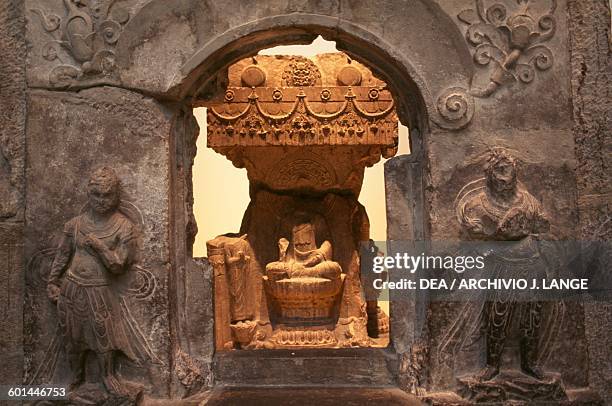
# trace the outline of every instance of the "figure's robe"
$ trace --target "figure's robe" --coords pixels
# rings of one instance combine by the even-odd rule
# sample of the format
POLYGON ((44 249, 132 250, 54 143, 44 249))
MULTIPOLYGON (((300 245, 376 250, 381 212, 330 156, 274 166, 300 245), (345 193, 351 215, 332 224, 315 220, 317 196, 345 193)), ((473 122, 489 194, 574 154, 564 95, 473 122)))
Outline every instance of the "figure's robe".
POLYGON ((97 228, 83 215, 78 216, 67 222, 64 228, 62 241, 51 270, 49 282, 62 287, 58 301, 58 315, 61 332, 69 352, 77 353, 89 350, 98 353, 106 353, 112 351, 120 351, 131 360, 139 364, 143 361, 156 359, 131 314, 120 287, 122 274, 129 272, 137 255, 136 230, 132 222, 120 212, 115 212, 103 227, 97 228), (87 234, 91 234, 101 241, 120 261, 117 274, 111 273, 97 254, 85 244, 87 234), (63 281, 59 281, 63 273, 65 274, 63 281))

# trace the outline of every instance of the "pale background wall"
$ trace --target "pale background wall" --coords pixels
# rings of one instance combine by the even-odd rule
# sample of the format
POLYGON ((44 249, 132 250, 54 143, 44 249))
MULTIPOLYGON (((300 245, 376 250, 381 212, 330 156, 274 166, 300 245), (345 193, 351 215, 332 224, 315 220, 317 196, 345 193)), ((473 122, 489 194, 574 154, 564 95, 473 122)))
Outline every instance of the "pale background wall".
MULTIPOLYGON (((246 169, 237 169, 223 156, 206 147, 206 108, 196 108, 194 113, 201 130, 197 143, 197 153, 193 167, 194 211, 199 230, 195 242, 193 251, 195 257, 206 256, 206 241, 227 232, 238 232, 242 218, 250 199, 248 193, 249 188, 246 169)), ((364 181, 359 200, 367 209, 371 225, 371 238, 378 241, 386 240, 386 215, 384 181, 384 158, 380 162, 365 171, 364 181)), ((319 36, 311 45, 302 45, 280 46, 260 51, 260 55, 293 55, 312 56, 323 53, 337 52, 334 42, 326 41, 319 36)), ((400 142, 398 154, 409 153, 408 131, 407 127, 400 125, 399 132, 400 142)))

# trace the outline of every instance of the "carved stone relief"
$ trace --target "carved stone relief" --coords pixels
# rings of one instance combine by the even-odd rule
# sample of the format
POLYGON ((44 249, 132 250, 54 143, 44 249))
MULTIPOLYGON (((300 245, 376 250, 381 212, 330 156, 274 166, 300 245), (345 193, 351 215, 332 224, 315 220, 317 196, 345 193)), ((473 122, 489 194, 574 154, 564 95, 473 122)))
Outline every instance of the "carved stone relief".
MULTIPOLYGON (((255 64, 243 71, 239 82, 234 81, 226 97, 226 104, 235 106, 216 105, 210 110, 234 118, 225 122, 217 117, 218 122, 210 127, 220 127, 233 134, 234 141, 218 146, 218 150, 239 166, 247 168, 253 191, 253 204, 246 216, 243 229, 210 249, 210 258, 215 267, 216 288, 228 300, 213 309, 218 313, 216 320, 223 334, 217 334, 221 344, 218 348, 257 348, 313 346, 361 346, 366 336, 363 332, 364 319, 368 338, 375 339, 377 334, 385 335, 388 330, 388 318, 380 313, 376 303, 365 303, 365 312, 361 302, 355 299, 360 289, 358 278, 354 278, 354 261, 350 256, 354 249, 353 245, 344 242, 355 236, 355 223, 366 224, 365 215, 355 214, 353 222, 347 213, 356 213, 361 209, 353 200, 340 198, 351 194, 356 198, 359 192, 364 168, 383 156, 392 154, 393 144, 389 138, 373 142, 365 138, 378 136, 372 131, 375 125, 393 135, 395 118, 390 96, 386 88, 370 80, 372 74, 356 68, 356 63, 342 63, 332 76, 327 74, 329 70, 308 59, 294 59, 292 64, 284 64, 280 71, 286 73, 284 83, 275 83, 273 79, 283 77, 270 70, 265 63, 255 64), (303 224, 312 227, 314 238, 312 255, 317 256, 317 251, 331 252, 325 262, 337 264, 341 272, 341 293, 332 295, 333 306, 322 306, 339 321, 335 324, 313 318, 301 317, 303 324, 322 323, 311 329, 295 329, 291 326, 278 328, 286 319, 284 297, 279 298, 266 284, 267 265, 281 263, 288 268, 296 263, 294 259, 286 260, 286 254, 299 238, 294 235, 292 227, 282 225, 297 222, 290 209, 296 208, 308 212, 303 224), (385 121, 370 114, 391 109, 385 121), (282 246, 287 245, 284 259, 278 246, 280 241, 282 246), (262 235, 261 230, 271 226, 270 235, 262 235), (338 113, 338 117, 330 119, 324 116, 338 113), (245 108, 250 108, 244 116, 238 116, 245 108), (299 198, 298 194, 308 196, 308 200, 299 198), (289 116, 284 121, 277 118, 284 115, 289 116), (343 141, 326 141, 334 137, 343 141), (345 217, 338 221, 337 212, 345 217), (360 114, 359 109, 366 111, 367 115, 360 114), (225 282, 226 294, 222 290, 225 282), (375 105, 377 95, 379 106, 375 105), (266 115, 274 117, 269 121, 266 115), (338 211, 337 206, 345 207, 338 211)), ((269 21, 288 21, 260 18, 245 8, 230 14, 223 2, 203 2, 131 0, 123 1, 87 0, 58 0, 48 1, 32 0, 27 2, 28 30, 37 29, 37 35, 31 38, 31 56, 37 59, 28 66, 29 71, 36 71, 32 87, 47 87, 46 77, 53 88, 75 85, 88 86, 98 80, 103 81, 107 78, 114 78, 127 72, 123 86, 148 94, 164 95, 171 77, 182 80, 189 72, 177 73, 178 68, 168 67, 167 72, 159 72, 169 65, 169 59, 186 60, 200 47, 214 41, 228 39, 218 35, 229 27, 238 26, 240 31, 229 30, 230 35, 250 33, 253 27, 260 30, 269 21), (128 40, 130 45, 125 48, 129 58, 133 58, 132 67, 124 66, 114 68, 114 55, 128 40), (125 20, 135 18, 135 8, 148 7, 131 26, 129 39, 125 20), (132 8, 127 16, 113 10, 128 5, 132 8), (164 60, 156 66, 151 62, 156 55, 164 60), (160 15, 167 17, 158 29, 160 15), (175 42, 182 37, 187 38, 183 44, 175 42), (40 34, 44 34, 51 43, 42 40, 40 34), (159 46, 165 43, 169 44, 167 49, 159 46), (167 51, 176 46, 176 53, 167 51), (225 25, 228 16, 232 21, 225 25), (112 21, 103 26, 104 21, 112 21)), ((555 18, 561 27, 565 4, 571 9, 579 6, 588 9, 601 10, 601 0, 597 7, 587 6, 579 0, 559 3, 563 6, 555 10, 553 1, 539 0, 471 0, 462 2, 474 4, 473 10, 459 14, 460 27, 471 32, 468 38, 470 49, 473 53, 479 77, 471 89, 462 80, 466 77, 460 69, 450 71, 441 67, 439 77, 452 78, 436 89, 446 89, 441 91, 432 91, 431 98, 427 95, 427 106, 440 114, 429 115, 441 128, 458 129, 468 125, 474 113, 474 97, 481 98, 494 96, 514 82, 512 89, 539 87, 539 81, 553 75, 554 63, 560 67, 563 63, 565 47, 549 46, 552 42, 565 44, 563 29, 557 28, 556 37, 554 32, 555 18)), ((410 18, 420 18, 424 25, 434 21, 445 23, 444 19, 421 19, 421 7, 436 11, 440 8, 444 17, 445 6, 452 2, 437 1, 433 8, 429 1, 415 1, 408 7, 400 8, 393 2, 384 2, 370 7, 381 9, 379 17, 372 20, 372 13, 363 13, 362 5, 355 2, 348 6, 319 9, 319 2, 305 2, 304 13, 313 13, 312 21, 318 22, 318 13, 340 22, 352 14, 354 25, 376 32, 379 23, 381 40, 389 41, 380 47, 387 54, 416 63, 416 71, 423 79, 425 90, 432 82, 430 72, 436 67, 462 53, 452 51, 456 46, 451 35, 436 28, 430 30, 433 34, 427 34, 427 28, 418 24, 408 24, 410 18), (413 39, 419 35, 404 35, 394 27, 412 26, 410 32, 424 31, 422 43, 439 53, 451 55, 447 58, 432 56, 413 39), (441 46, 431 47, 433 37, 441 46), (334 14, 342 11, 342 17, 334 14)), ((540 207, 534 210, 528 207, 533 202, 525 197, 537 191, 518 183, 517 188, 525 200, 517 207, 520 214, 503 221, 499 219, 498 212, 506 209, 485 199, 479 203, 470 199, 487 192, 485 182, 471 184, 465 191, 465 197, 458 199, 464 208, 461 224, 469 238, 494 240, 515 239, 521 241, 527 238, 525 230, 544 228, 546 221, 538 215, 540 207), (488 214, 472 216, 479 210, 488 214), (474 219, 482 221, 483 225, 474 224, 474 219)), ((527 392, 543 392, 548 399, 558 399, 562 397, 557 390, 558 386, 543 384, 526 376, 518 370, 504 376, 504 371, 491 380, 481 380, 475 374, 463 380, 461 392, 464 399, 473 399, 483 394, 479 399, 495 399, 498 388, 507 393, 520 387, 527 392)), ((23 161, 11 146, 12 132, 2 140, 2 155, 0 159, 0 195, 14 192, 15 196, 1 202, 0 217, 14 217, 22 205, 21 198, 23 161)), ((424 205, 431 204, 431 219, 433 228, 447 220, 437 215, 447 209, 440 209, 446 202, 436 176, 450 174, 451 168, 472 146, 489 143, 495 135, 476 129, 469 137, 469 146, 458 140, 440 141, 454 148, 457 153, 446 162, 432 168, 432 179, 428 178, 428 171, 424 169, 425 185, 438 200, 427 201, 424 205)), ((58 105, 58 109, 35 110, 42 123, 33 131, 43 135, 45 124, 54 127, 52 118, 59 117, 69 129, 86 130, 88 126, 100 128, 97 121, 89 122, 88 118, 92 114, 60 99, 47 102, 58 105), (63 118, 59 109, 70 112, 63 118)), ((601 55, 607 55, 609 31, 599 30, 596 42, 601 52, 584 58, 576 57, 573 72, 576 90, 585 86, 600 87, 607 82, 600 77, 590 80, 597 67, 605 71, 606 62, 601 55), (587 65, 586 72, 579 73, 587 65)), ((141 139, 148 132, 157 136, 170 133, 164 129, 157 131, 148 131, 162 126, 150 118, 164 113, 154 112, 149 115, 150 107, 130 98, 130 106, 143 106, 141 110, 130 110, 117 120, 116 128, 127 122, 127 128, 141 139), (143 131, 134 130, 143 123, 152 123, 143 131), (140 121, 129 118, 144 115, 150 119, 140 121)), ((403 367, 409 379, 405 386, 418 395, 426 387, 428 362, 425 355, 428 348, 415 346, 403 367)), ((174 367, 180 382, 188 388, 198 387, 205 379, 205 366, 199 365, 187 352, 175 352, 174 367)), ((148 299, 148 292, 156 289, 155 280, 145 270, 133 268, 137 281, 122 296, 127 299, 148 299)), ((85 149, 93 151, 90 156, 98 153, 90 144, 78 151, 79 139, 74 137, 74 131, 66 134, 72 138, 75 149, 52 150, 52 165, 71 155, 78 161, 87 153, 85 149)), ((159 215, 149 223, 162 230, 154 237, 158 244, 155 251, 166 252, 166 225, 172 222, 163 216, 169 210, 157 210, 161 203, 151 212, 159 215)), ((593 103, 590 97, 596 93, 586 89, 583 103, 575 102, 577 123, 589 123, 589 106, 597 105, 601 112, 605 103, 593 103)), ((30 196, 27 209, 34 215, 29 220, 34 222, 48 214, 41 203, 35 211, 31 209, 32 201, 43 200, 42 193, 31 194, 33 184, 51 183, 46 180, 33 180, 27 182, 30 196)), ((117 100, 123 99, 124 95, 114 95, 105 101, 93 100, 92 107, 103 105, 109 115, 124 114, 117 111, 117 100)), ((146 173, 153 173, 148 165, 136 162, 123 171, 142 169, 141 176, 135 183, 142 182, 146 173)), ((57 252, 53 250, 39 254, 28 269, 36 268, 37 260, 51 261, 57 252)), ((586 25, 590 29, 594 24, 585 23, 581 18, 572 18, 574 29, 582 35, 586 25)), ((446 157, 438 146, 426 150, 433 162, 446 157)), ((13 259, 15 250, 20 250, 21 246, 10 241, 4 248, 4 255, 13 259)), ((22 266, 17 261, 9 263, 7 278, 15 273, 20 274, 22 266)), ((497 130, 512 127, 512 122, 502 117, 493 124, 497 130)), ((114 152, 118 145, 110 135, 105 141, 105 152, 114 152)), ((508 323, 508 313, 504 313, 497 319, 515 331, 521 325, 508 323)), ((530 357, 529 337, 525 337, 523 348, 527 368, 530 357)), ((31 228, 42 235, 57 227, 44 225, 31 228)), ((155 343, 161 335, 167 335, 168 328, 159 322, 155 343)), ((582 44, 588 49, 593 45, 592 41, 595 36, 587 33, 582 44)), ((589 128, 594 132, 605 133, 605 126, 595 123, 589 128)), ((32 162, 42 155, 42 148, 31 150, 32 162)), ((147 185, 148 193, 142 200, 151 199, 151 195, 162 195, 147 185)), ((504 106, 488 105, 490 114, 499 113, 504 106)), ((353 44, 348 38, 354 34, 346 23, 347 49, 353 44)), ((86 134, 83 138, 100 139, 102 131, 86 134)), ((278 7, 270 7, 280 14, 285 13, 286 5, 278 3, 278 7)), ((44 145, 43 136, 29 139, 32 144, 44 145)), ((542 318, 546 309, 538 309, 536 305, 531 311, 542 318)), ((547 147, 544 143, 529 146, 533 152, 547 147)), ((570 73, 568 68, 566 73, 555 79, 564 83, 570 73)), ((134 144, 129 134, 121 142, 128 146, 134 144)), ((79 165, 77 161, 65 173, 75 173, 79 165)), ((561 197, 559 205, 567 205, 567 211, 575 209, 561 197)), ((501 347, 507 349, 513 344, 509 336, 501 347)), ((37 170, 32 177, 42 179, 45 171, 37 170)), ((567 140, 562 140, 554 147, 561 151, 567 140)), ((13 115, 10 107, 15 103, 7 103, 5 114, 13 115)), ((6 328, 6 335, 15 340, 14 332, 6 328)), ((28 332, 26 340, 37 337, 36 332, 28 332)), ((291 15, 291 19, 301 24, 300 15, 291 15)), ((35 344, 30 347, 39 351, 46 347, 35 344)), ((544 196, 540 201, 550 204, 550 196, 544 196)), ((185 323, 197 322, 200 313, 185 323)), ((26 364, 37 356, 27 354, 26 364)), ((515 112, 504 108, 507 118, 515 112)), ((458 62, 457 65, 471 67, 471 63, 458 62)), ((52 179, 60 179, 59 171, 55 171, 52 179)), ((195 287, 189 295, 197 296, 198 291, 195 287)), ((157 312, 155 317, 164 317, 165 312, 157 312)), ((148 149, 142 143, 133 148, 148 149)), ((200 317, 207 324, 212 324, 207 317, 200 317)), ((594 375, 601 372, 595 369, 587 373, 594 375)), ((601 13, 603 21, 610 16, 606 13, 601 13)), ((542 123, 541 132, 550 131, 542 123)), ((578 362, 575 370, 582 369, 583 364, 578 362)), ((169 263, 173 260, 165 257, 160 260, 169 263)), ((48 327, 42 323, 35 328, 42 329, 48 327)), ((169 149, 161 147, 159 156, 169 149)), ((597 356, 598 362, 605 362, 604 357, 597 356)), ((570 363, 580 357, 568 357, 570 363)), ((33 242, 26 242, 26 248, 33 246, 33 242)), ((319 310, 319 307, 310 307, 308 311, 319 310)), ((318 299, 319 290, 311 295, 318 299)), ((66 195, 58 192, 56 196, 62 198, 66 195)), ((171 290, 175 285, 170 281, 168 285, 171 290)), ((452 12, 451 22, 458 12, 452 12)), ((595 148, 597 153, 607 148, 595 148)), ((97 87, 90 92, 103 91, 97 87)), ((110 134, 113 128, 103 129, 110 134)), ((299 279, 287 276, 284 280, 299 279)), ((560 98, 566 105, 568 98, 560 98)), ((579 179, 593 179, 592 175, 579 179)), ((598 201, 605 201, 604 193, 598 201)), ((59 187, 49 186, 55 192, 59 187)), ((379 68, 385 69, 383 64, 377 64, 379 68)), ((606 220, 604 208, 600 210, 606 220)), ((23 83, 17 87, 28 88, 23 83)), ((603 160, 592 159, 597 164, 603 160)), ((162 162, 162 169, 169 166, 162 162)), ((147 156, 147 162, 155 161, 147 156)), ((74 104, 83 105, 83 100, 74 104)), ((560 189, 567 185, 561 182, 560 189)), ((208 339, 200 339, 207 344, 208 339)), ((551 176, 550 181, 558 180, 551 176)), ((459 183, 464 184, 460 176, 459 183)), ((525 109, 532 107, 526 104, 525 109)), ((59 218, 55 215, 48 218, 59 218)))
POLYGON ((517 177, 516 160, 503 149, 493 149, 484 167, 485 178, 472 182, 468 186, 463 188, 457 203, 457 215, 462 227, 472 239, 497 240, 518 240, 533 234, 547 233, 549 224, 540 204, 525 188, 519 181, 517 177))
POLYGON ((256 89, 236 88, 227 90, 224 104, 210 108, 209 118, 214 126, 214 132, 208 134, 209 145, 214 148, 234 145, 237 137, 242 138, 245 146, 288 145, 317 145, 370 144, 379 142, 388 145, 388 150, 383 151, 386 156, 392 156, 395 152, 397 119, 394 115, 394 106, 388 90, 375 88, 354 88, 350 87, 328 88, 310 88, 272 88, 256 89), (275 109, 274 113, 266 110, 275 109))
POLYGON ((153 351, 130 311, 129 300, 147 300, 155 292, 157 282, 152 273, 139 265, 142 236, 142 218, 136 206, 120 198, 120 182, 113 170, 106 166, 92 172, 88 185, 88 202, 78 215, 65 224, 59 246, 36 253, 30 262, 28 271, 33 285, 45 284, 49 298, 57 307, 58 327, 43 360, 28 379, 31 384, 52 382, 61 354, 65 354, 71 371, 70 398, 73 402, 94 402, 127 400, 134 401, 140 397, 144 388, 140 385, 122 378, 117 366, 117 359, 122 356, 138 366, 148 363, 163 364, 153 351))
POLYGON ((0 81, 2 88, 0 96, 0 221, 11 218, 22 222, 24 209, 25 173, 25 135, 26 103, 25 63, 26 59, 25 20, 20 2, 9 1, 4 3, 0 11, 0 46, 2 50, 3 61, 0 67, 0 81))
POLYGON ((120 37, 124 26, 130 19, 130 13, 124 8, 111 0, 63 0, 64 12, 62 16, 53 13, 45 12, 42 8, 33 7, 29 10, 32 17, 37 20, 49 37, 49 41, 39 50, 42 56, 52 67, 49 74, 49 85, 56 87, 66 87, 81 80, 109 76, 115 71, 115 46, 120 37))
MULTIPOLYGON (((479 373, 459 377, 457 393, 469 402, 497 402, 509 400, 523 401, 528 400, 555 401, 567 399, 559 374, 541 370, 552 350, 551 343, 563 319, 564 307, 562 303, 553 302, 545 303, 540 301, 514 297, 504 298, 483 294, 466 303, 441 340, 438 350, 439 364, 452 365, 452 359, 458 352, 478 342, 473 338, 481 332, 484 336, 485 367, 479 373), (513 331, 517 331, 519 351, 518 370, 502 365, 503 354, 513 331)), ((462 188, 456 200, 456 216, 468 239, 475 240, 508 242, 504 249, 496 249, 487 260, 492 273, 491 277, 498 277, 497 273, 502 272, 534 277, 546 277, 541 273, 546 264, 541 257, 538 239, 549 231, 549 220, 541 204, 518 179, 516 160, 504 148, 496 148, 491 151, 484 166, 485 177, 471 182, 462 188)))
POLYGON ((290 87, 298 87, 315 86, 320 83, 321 74, 318 68, 310 59, 303 57, 292 57, 285 70, 282 77, 285 86, 290 87))
POLYGON ((324 62, 321 70, 311 59, 290 57, 257 58, 246 64, 242 61, 230 68, 230 86, 226 93, 224 103, 210 106, 208 113, 208 146, 225 155, 238 167, 246 167, 250 181, 252 201, 247 210, 239 234, 227 234, 208 242, 208 250, 215 274, 216 349, 300 348, 381 346, 388 341, 389 321, 374 297, 365 302, 360 278, 358 252, 359 241, 369 241, 369 227, 364 208, 357 201, 365 167, 373 165, 383 156, 392 156, 397 150, 397 119, 392 98, 385 86, 360 65, 346 62, 347 58, 337 53, 334 64, 324 62), (280 86, 277 79, 269 72, 282 74, 280 86))
POLYGON ((465 35, 468 42, 474 49, 473 58, 476 65, 488 68, 490 73, 487 84, 473 86, 469 93, 477 97, 489 97, 499 88, 513 82, 519 81, 527 85, 535 80, 537 71, 545 71, 551 68, 554 61, 552 51, 544 44, 555 35, 556 21, 554 16, 557 6, 557 0, 521 0, 513 1, 507 0, 496 3, 483 0, 475 0, 474 8, 464 10, 456 17, 462 22, 469 25, 465 35))
POLYGON ((436 106, 441 118, 434 118, 435 122, 442 128, 453 130, 457 130, 466 127, 470 122, 473 116, 475 107, 473 97, 468 90, 458 87, 455 87, 444 90, 438 97, 436 106))

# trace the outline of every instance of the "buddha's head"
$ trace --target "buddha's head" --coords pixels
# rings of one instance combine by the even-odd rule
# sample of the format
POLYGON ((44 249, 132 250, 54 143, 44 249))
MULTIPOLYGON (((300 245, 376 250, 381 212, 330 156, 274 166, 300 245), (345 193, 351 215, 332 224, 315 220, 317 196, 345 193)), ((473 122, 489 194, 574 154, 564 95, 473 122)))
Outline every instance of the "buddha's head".
POLYGON ((92 210, 99 214, 107 214, 117 209, 120 201, 120 183, 118 178, 113 169, 106 167, 102 167, 93 172, 88 183, 88 192, 89 204, 92 210))
POLYGON ((292 232, 293 240, 293 244, 295 249, 302 252, 316 249, 315 230, 313 225, 309 223, 302 223, 293 227, 292 232))

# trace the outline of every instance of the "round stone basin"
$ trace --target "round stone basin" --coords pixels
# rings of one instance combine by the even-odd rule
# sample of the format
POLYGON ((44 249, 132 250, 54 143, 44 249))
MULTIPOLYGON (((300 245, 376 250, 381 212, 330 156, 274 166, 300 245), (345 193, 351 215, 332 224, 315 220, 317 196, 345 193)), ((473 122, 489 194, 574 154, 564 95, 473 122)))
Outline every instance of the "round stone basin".
POLYGON ((335 280, 331 280, 317 277, 299 277, 280 280, 275 282, 271 281, 265 276, 263 277, 267 292, 271 297, 276 305, 280 318, 282 322, 300 321, 323 321, 328 322, 332 316, 334 304, 340 292, 345 275, 341 275, 341 277, 335 280))

